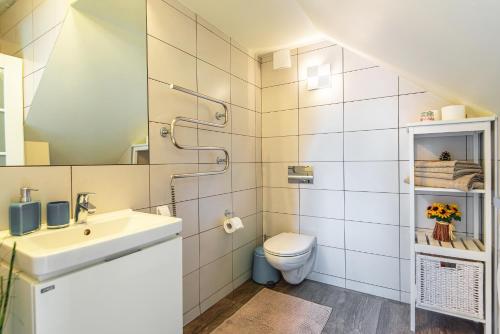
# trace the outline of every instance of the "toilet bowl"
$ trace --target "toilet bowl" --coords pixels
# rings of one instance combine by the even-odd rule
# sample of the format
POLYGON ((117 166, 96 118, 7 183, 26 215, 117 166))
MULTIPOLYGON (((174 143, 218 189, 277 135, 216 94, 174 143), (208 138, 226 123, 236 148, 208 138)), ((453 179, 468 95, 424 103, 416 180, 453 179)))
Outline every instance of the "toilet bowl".
POLYGON ((265 241, 263 246, 266 259, 273 267, 281 271, 284 279, 291 284, 299 284, 310 274, 313 268, 316 257, 317 250, 316 241, 316 237, 293 233, 282 233, 265 241))

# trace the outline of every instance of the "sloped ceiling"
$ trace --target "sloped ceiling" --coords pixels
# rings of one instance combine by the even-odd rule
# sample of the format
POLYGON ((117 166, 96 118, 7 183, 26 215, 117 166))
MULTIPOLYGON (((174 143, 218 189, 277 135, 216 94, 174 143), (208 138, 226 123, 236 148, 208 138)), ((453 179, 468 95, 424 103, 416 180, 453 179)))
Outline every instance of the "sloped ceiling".
POLYGON ((0 0, 0 15, 4 13, 7 9, 13 5, 16 0, 0 0))
POLYGON ((457 103, 463 103, 482 111, 500 112, 500 32, 500 0, 415 0, 411 1, 389 0, 181 0, 187 7, 196 12, 247 47, 260 54, 288 46, 297 46, 316 39, 323 34, 329 38, 385 67, 392 69, 423 87, 457 103))
POLYGON ((500 10, 500 1, 496 0, 473 1, 469 0, 422 0, 416 1, 382 0, 367 1, 363 0, 297 0, 316 27, 341 44, 369 57, 377 63, 391 67, 426 88, 457 102, 461 102, 483 110, 488 110, 496 113, 500 112, 500 21, 498 17, 500 10))
POLYGON ((306 44, 320 40, 324 38, 310 21, 299 4, 294 0, 180 0, 185 6, 198 14, 224 32, 234 38, 241 44, 253 52, 260 54, 275 50, 280 48, 293 47, 299 44, 306 44))

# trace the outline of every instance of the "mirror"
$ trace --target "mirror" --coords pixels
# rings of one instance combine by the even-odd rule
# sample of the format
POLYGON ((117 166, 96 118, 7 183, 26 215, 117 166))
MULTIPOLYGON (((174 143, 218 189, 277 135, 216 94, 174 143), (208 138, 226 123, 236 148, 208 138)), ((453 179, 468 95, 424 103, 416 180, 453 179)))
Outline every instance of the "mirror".
POLYGON ((74 0, 70 5, 65 19, 44 70, 39 71, 41 76, 30 107, 24 109, 24 147, 25 165, 91 165, 114 164, 147 164, 149 160, 148 139, 147 78, 146 19, 146 5, 144 0, 120 0, 118 6, 116 0, 74 0))

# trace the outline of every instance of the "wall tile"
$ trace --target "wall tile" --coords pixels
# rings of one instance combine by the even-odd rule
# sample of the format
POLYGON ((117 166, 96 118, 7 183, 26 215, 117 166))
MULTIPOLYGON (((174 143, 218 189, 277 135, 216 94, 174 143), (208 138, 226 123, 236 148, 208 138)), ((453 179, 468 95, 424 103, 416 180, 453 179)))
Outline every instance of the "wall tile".
POLYGON ((244 81, 234 76, 231 76, 231 103, 247 109, 255 110, 255 86, 244 81))
POLYGON ((329 218, 344 219, 344 194, 340 191, 316 190, 304 189, 300 189, 300 214, 310 216, 329 218))
POLYGON ((372 62, 367 59, 360 56, 355 53, 348 50, 344 48, 343 52, 344 60, 344 71, 351 71, 363 69, 375 66, 372 62))
POLYGON ((148 72, 150 77, 166 83, 171 83, 196 91, 196 61, 194 57, 152 37, 148 37, 148 72))
MULTIPOLYGON (((213 131, 199 129, 198 132, 198 141, 199 145, 204 146, 211 146, 225 148, 231 156, 232 149, 231 140, 231 134, 213 131)), ((217 150, 211 150, 207 151, 200 151, 199 156, 200 163, 208 163, 213 164, 217 162, 217 158, 225 158, 225 154, 221 151, 217 150)), ((193 151, 195 154, 199 152, 194 151, 193 151)))
POLYGON ((197 26, 197 54, 199 58, 227 72, 231 71, 230 70, 230 45, 226 41, 215 34, 203 26, 199 24, 197 26))
POLYGON ((318 107, 303 108, 299 109, 299 134, 312 134, 336 132, 341 132, 343 129, 343 104, 331 104, 333 105, 317 106, 318 107))
POLYGON ((410 217, 409 208, 410 204, 409 195, 407 194, 401 194, 399 195, 400 199, 400 225, 403 226, 409 226, 409 221, 410 217))
POLYGON ((78 166, 72 167, 72 196, 74 201, 78 192, 95 192, 96 194, 92 196, 91 201, 97 208, 97 212, 100 213, 131 208, 132 209, 138 209, 145 208, 150 206, 149 193, 149 166, 141 165, 126 165, 114 166, 78 166), (119 188, 119 194, 116 193, 119 188))
POLYGON ((401 227, 400 230, 400 240, 399 244, 400 248, 400 258, 409 259, 411 258, 411 249, 410 251, 411 245, 411 237, 410 228, 408 227, 401 227))
POLYGON ((299 192, 297 189, 277 188, 263 188, 264 202, 264 211, 279 213, 294 214, 299 214, 299 192))
POLYGON ((262 162, 279 162, 294 161, 298 161, 298 136, 291 136, 287 137, 262 138, 262 162))
POLYGON ((345 189, 353 191, 391 192, 396 193, 398 192, 398 162, 345 162, 345 189))
POLYGON ((345 101, 349 101, 383 97, 397 95, 398 93, 398 76, 379 67, 368 69, 345 73, 344 77, 345 101))
POLYGON ((425 89, 402 77, 399 77, 399 95, 406 94, 421 93, 425 92, 425 89))
POLYGON ((319 49, 305 53, 299 54, 298 59, 299 76, 299 80, 307 80, 307 70, 309 67, 321 65, 326 64, 330 64, 331 74, 340 73, 342 72, 342 48, 337 45, 319 49))
POLYGON ((361 161, 398 160, 398 129, 390 129, 388 130, 376 130, 370 131, 350 132, 344 133, 344 159, 347 161, 361 161))
POLYGON ((243 218, 252 215, 256 213, 256 191, 257 190, 253 189, 246 190, 237 192, 233 192, 233 214, 238 217, 243 218))
POLYGON ((400 96, 399 101, 399 127, 406 127, 408 123, 416 122, 419 121, 420 113, 427 110, 438 109, 449 104, 446 100, 435 95, 431 93, 422 93, 418 94, 414 94, 404 95, 400 96))
POLYGON ((307 81, 300 81, 299 86, 299 107, 302 108, 335 103, 339 103, 343 101, 343 78, 341 74, 339 75, 332 75, 331 82, 331 87, 327 88, 312 90, 307 90, 307 81))
MULTIPOLYGON (((244 228, 237 231, 233 233, 233 249, 237 249, 241 247, 250 242, 255 240, 257 235, 256 234, 257 230, 256 227, 257 221, 257 217, 255 214, 241 219, 243 221, 244 228)), ((240 275, 236 276, 237 277, 240 275)))
POLYGON ((298 128, 299 118, 297 109, 292 109, 290 110, 278 111, 274 112, 264 113, 262 116, 262 136, 265 137, 288 136, 293 135, 298 135, 298 128))
POLYGON ((254 60, 250 57, 233 46, 231 48, 231 73, 239 78, 244 80, 253 84, 255 83, 255 73, 254 60))
POLYGON ((196 24, 193 20, 161 0, 147 0, 147 30, 149 34, 184 51, 196 56, 196 24))
MULTIPOLYGON (((231 168, 225 173, 216 175, 200 177, 199 180, 199 197, 205 197, 217 195, 231 192, 232 169, 231 168)), ((222 170, 222 166, 215 164, 202 164, 198 166, 200 172, 205 172, 217 170, 222 170)))
POLYGON ((410 292, 411 284, 411 261, 402 259, 401 261, 400 259, 400 267, 401 275, 400 273, 401 279, 401 290, 406 292, 410 292))
POLYGON ((343 149, 342 147, 343 137, 341 133, 333 133, 329 134, 304 135, 299 138, 299 155, 300 161, 342 161, 343 155, 343 149))
POLYGON ((271 237, 278 234, 285 232, 299 233, 299 216, 295 215, 281 214, 277 213, 263 212, 263 223, 264 233, 267 237, 271 237))
MULTIPOLYGON (((150 164, 175 163, 198 163, 198 156, 197 152, 193 151, 180 150, 173 145, 169 138, 160 137, 160 128, 167 126, 164 124, 150 122, 150 133, 153 135, 149 138, 150 142, 150 164)), ((195 129, 183 127, 178 127, 176 130, 176 139, 181 145, 196 146, 197 144, 197 130, 195 129)))
POLYGON ((55 26, 63 22, 67 12, 69 5, 68 1, 62 0, 47 0, 43 2, 42 1, 41 5, 34 9, 33 14, 33 36, 35 39, 38 38, 51 29, 55 26))
MULTIPOLYGON (((189 200, 191 201, 180 202, 176 203, 177 217, 182 218, 182 230, 181 234, 183 238, 189 237, 199 233, 199 223, 198 216, 199 218, 198 207, 198 200, 189 200)), ((172 209, 170 205, 170 209, 172 213, 172 209)), ((154 213, 154 211, 151 212, 154 213)))
POLYGON ((300 219, 300 233, 303 234, 317 237, 317 243, 324 246, 340 248, 344 248, 344 220, 328 219, 315 217, 301 216, 300 219))
POLYGON ((166 84, 155 80, 149 79, 149 87, 148 91, 149 97, 149 120, 155 122, 166 123, 170 123, 175 117, 182 116, 190 118, 197 118, 197 102, 196 97, 172 89, 166 84))
POLYGON ((227 234, 222 226, 200 233, 200 265, 202 266, 207 264, 231 252, 232 250, 232 244, 233 238, 231 234, 227 234))
POLYGON ((362 253, 351 251, 346 251, 346 278, 354 281, 371 284, 392 289, 399 289, 399 259, 377 255, 362 253), (377 270, 370 270, 370 268, 377 268, 377 270))
POLYGON ((205 231, 222 225, 225 218, 225 212, 227 209, 230 213, 233 211, 231 194, 225 194, 223 195, 215 196, 199 199, 199 209, 200 215, 199 219, 200 231, 205 231))
POLYGON ((250 271, 252 267, 253 254, 254 248, 255 250, 256 245, 255 240, 234 251, 233 260, 233 280, 239 277, 245 273, 250 271))
POLYGON ((237 191, 249 189, 256 187, 256 169, 257 171, 256 164, 252 163, 232 163, 232 190, 237 191))
MULTIPOLYGON (((158 206, 170 203, 172 202, 170 184, 172 174, 183 173, 192 173, 198 171, 198 166, 195 164, 172 164, 168 165, 150 165, 150 182, 151 204, 153 206, 158 206)), ((174 183, 175 189, 176 201, 178 202, 195 199, 198 197, 198 178, 184 178, 182 179, 176 179, 174 183)))
POLYGON ((32 193, 32 198, 41 202, 42 210, 42 220, 46 222, 46 204, 51 201, 58 201, 62 200, 71 201, 71 167, 3 167, 0 173, 0 183, 2 187, 0 194, 0 229, 4 230, 9 228, 8 223, 9 222, 8 213, 10 203, 19 202, 20 187, 32 187, 40 190, 32 193))
POLYGON ((345 103, 344 106, 345 131, 370 130, 377 129, 394 128, 398 128, 398 97, 390 97, 386 98, 383 98, 345 103))
POLYGON ((255 162, 256 152, 256 142, 255 137, 244 136, 238 135, 232 135, 232 150, 233 148, 232 161, 235 162, 255 162))
POLYGON ((342 249, 333 248, 322 246, 318 246, 318 251, 316 260, 314 268, 314 271, 320 273, 334 276, 343 278, 345 275, 345 251, 342 249))
POLYGON ((198 92, 205 95, 221 100, 229 102, 230 100, 230 90, 231 92, 230 76, 229 74, 209 64, 199 60, 197 62, 198 88, 198 92))
POLYGON ((200 269, 200 298, 202 301, 206 299, 219 290, 231 282, 232 278, 232 254, 229 254, 201 268, 200 269))
POLYGON ((183 312, 185 313, 189 311, 195 307, 199 304, 199 271, 197 270, 188 275, 183 278, 183 312))
POLYGON ((194 271, 199 268, 199 260, 200 248, 199 235, 194 235, 194 236, 187 238, 182 239, 183 257, 183 275, 186 275, 194 271))
MULTIPOLYGON (((343 184, 344 180, 343 162, 315 162, 310 164, 313 168, 314 180, 314 184, 301 184, 300 187, 304 189, 316 189, 339 190, 345 189, 343 184)), ((308 163, 303 163, 301 164, 305 165, 308 163)))
POLYGON ((263 173, 263 185, 266 187, 273 187, 294 188, 298 188, 298 184, 288 183, 288 167, 292 163, 262 163, 263 173))
POLYGON ((273 70, 273 61, 262 63, 262 86, 265 87, 274 86, 278 85, 285 84, 297 81, 297 56, 291 56, 291 68, 273 70))
MULTIPOLYGON (((254 111, 239 107, 233 105, 231 109, 232 115, 232 133, 250 136, 256 136, 256 114, 254 111)), ((259 126, 260 129, 260 123, 259 126)))
POLYGON ((292 109, 296 109, 298 106, 298 83, 291 83, 282 85, 265 88, 262 89, 262 111, 265 112, 292 109))
POLYGON ((399 199, 398 194, 361 192, 355 192, 347 191, 345 194, 345 201, 346 219, 354 221, 368 222, 392 225, 399 225, 399 199))
POLYGON ((398 290, 386 288, 369 284, 365 284, 365 283, 348 280, 346 280, 346 288, 352 290, 361 292, 366 294, 370 294, 376 296, 397 301, 399 301, 399 296, 400 294, 398 290))
POLYGON ((345 235, 346 249, 375 254, 395 257, 399 257, 399 227, 388 225, 347 221, 345 225, 346 232, 345 235))

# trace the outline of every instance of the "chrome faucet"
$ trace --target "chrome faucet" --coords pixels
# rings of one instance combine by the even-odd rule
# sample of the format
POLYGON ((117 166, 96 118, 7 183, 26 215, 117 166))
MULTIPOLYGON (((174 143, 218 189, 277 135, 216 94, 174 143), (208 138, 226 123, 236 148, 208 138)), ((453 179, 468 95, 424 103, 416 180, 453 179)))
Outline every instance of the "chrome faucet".
POLYGON ((94 214, 96 211, 96 207, 89 202, 89 195, 95 194, 90 192, 83 192, 77 194, 75 209, 74 219, 76 224, 85 223, 87 222, 87 218, 89 214, 94 214))

